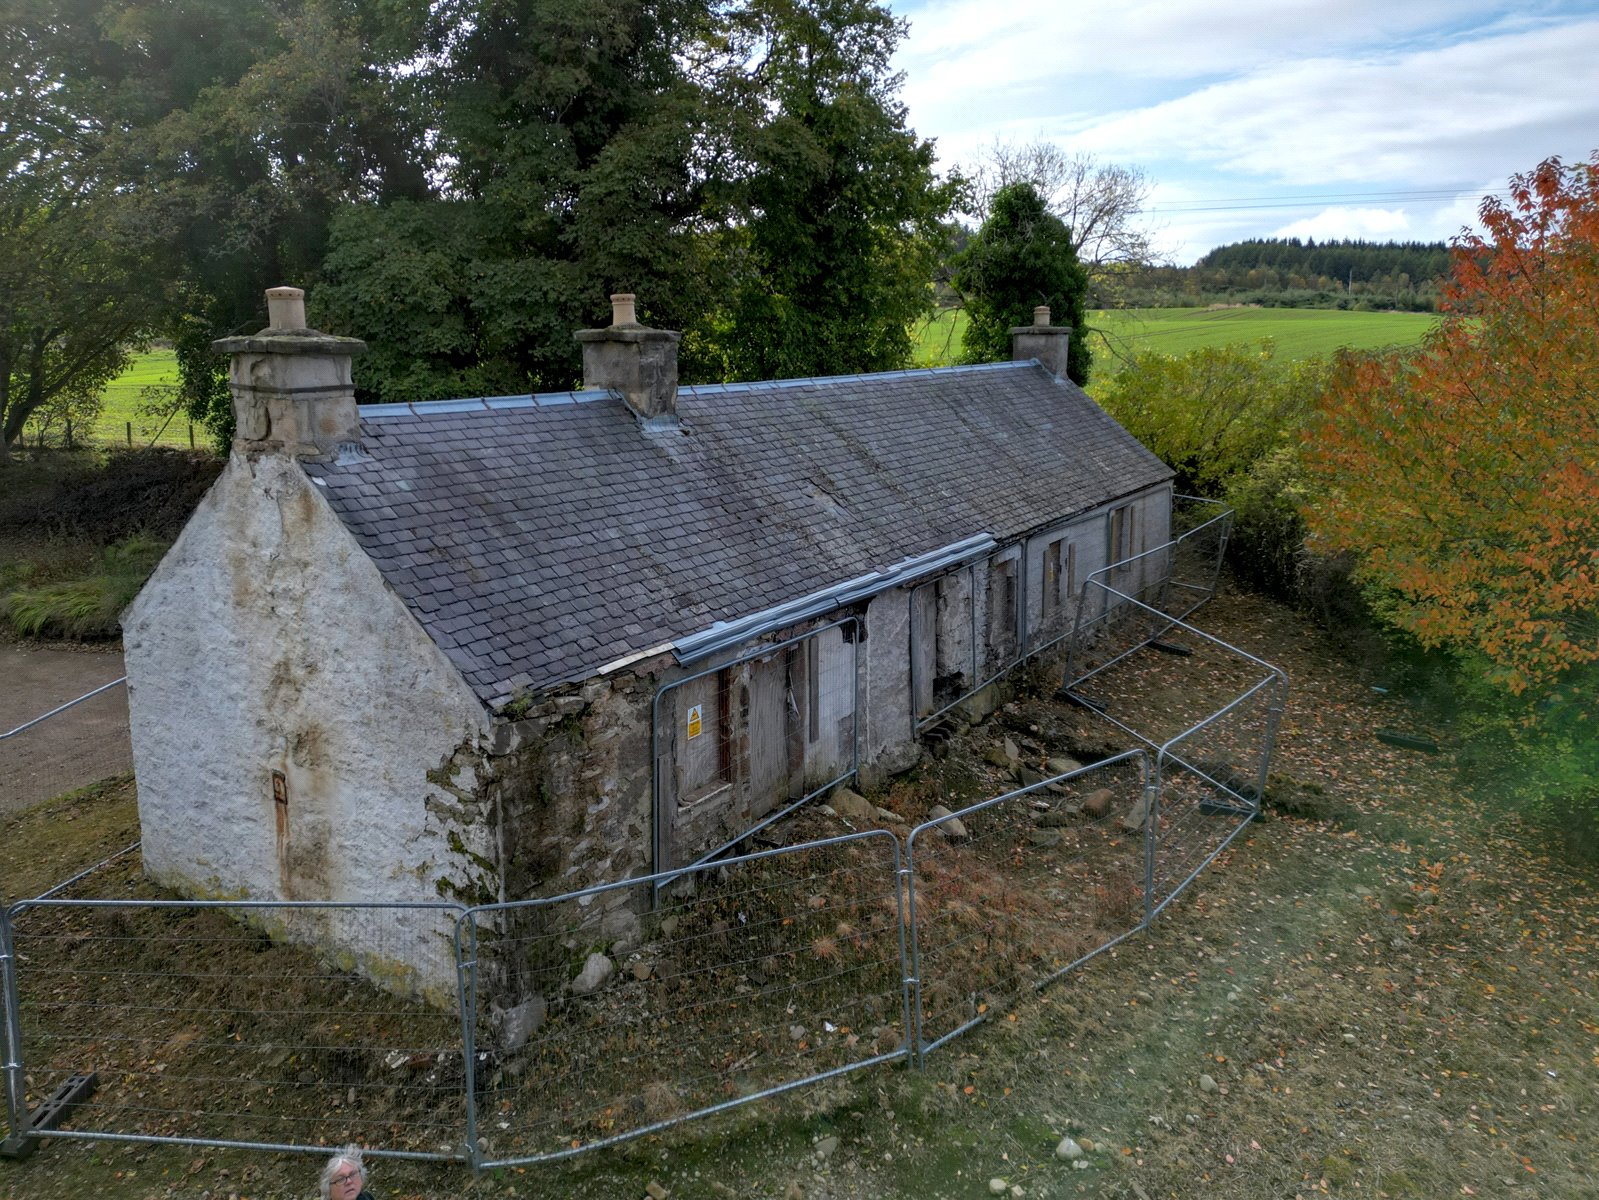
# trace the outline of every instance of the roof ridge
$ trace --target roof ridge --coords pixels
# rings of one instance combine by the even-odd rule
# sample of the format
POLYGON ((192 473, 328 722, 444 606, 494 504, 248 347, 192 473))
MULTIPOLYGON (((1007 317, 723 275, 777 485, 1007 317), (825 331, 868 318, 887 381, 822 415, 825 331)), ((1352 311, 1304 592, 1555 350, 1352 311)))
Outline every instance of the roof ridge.
MULTIPOLYGON (((615 389, 589 389, 544 393, 536 393, 426 401, 369 403, 358 405, 359 417, 380 419, 405 416, 426 417, 430 415, 538 407, 556 407, 618 397, 615 389)), ((1038 364, 1036 359, 822 376, 795 377, 785 379, 682 385, 678 390, 693 397, 708 393, 730 393, 857 382, 982 373, 1029 368, 1038 364)))
POLYGON ((679 392, 697 396, 702 393, 715 392, 724 393, 765 389, 823 385, 838 383, 914 378, 931 376, 981 373, 1033 367, 1037 360, 1026 360, 920 368, 912 368, 889 371, 787 378, 783 379, 683 385, 678 388, 679 392))

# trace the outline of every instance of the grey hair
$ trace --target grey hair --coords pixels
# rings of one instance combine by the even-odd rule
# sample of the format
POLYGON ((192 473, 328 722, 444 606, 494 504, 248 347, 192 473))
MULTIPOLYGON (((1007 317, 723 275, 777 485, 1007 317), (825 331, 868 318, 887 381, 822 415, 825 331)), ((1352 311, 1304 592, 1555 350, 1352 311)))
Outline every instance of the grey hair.
POLYGON ((366 1177, 361 1148, 353 1143, 344 1147, 331 1157, 323 1168, 319 1182, 321 1200, 330 1200, 333 1177, 338 1174, 341 1164, 348 1164, 362 1174, 363 1188, 366 1177))

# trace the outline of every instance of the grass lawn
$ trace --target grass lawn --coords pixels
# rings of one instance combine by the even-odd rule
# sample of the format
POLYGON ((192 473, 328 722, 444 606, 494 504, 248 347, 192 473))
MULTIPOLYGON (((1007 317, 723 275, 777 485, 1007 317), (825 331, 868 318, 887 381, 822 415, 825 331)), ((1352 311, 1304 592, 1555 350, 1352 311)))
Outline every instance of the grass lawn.
MULTIPOLYGON (((1136 309, 1092 312, 1089 323, 1095 339, 1096 370, 1106 372, 1117 356, 1149 349, 1176 356, 1202 347, 1241 343, 1254 345, 1264 338, 1273 338, 1278 356, 1289 360, 1328 354, 1339 348, 1371 349, 1418 342, 1437 318, 1430 314, 1238 307, 1225 308, 1136 309)), ((949 365, 958 354, 966 316, 957 310, 942 310, 918 330, 914 359, 918 366, 949 365)))
MULTIPOLYGON (((190 427, 186 415, 180 413, 164 425, 139 412, 142 389, 151 386, 177 384, 179 374, 173 350, 154 350, 133 356, 128 369, 104 388, 104 408, 90 435, 90 440, 99 444, 129 445, 130 422, 132 445, 190 446, 190 427)), ((204 430, 195 430, 195 441, 202 447, 205 443, 204 430)))

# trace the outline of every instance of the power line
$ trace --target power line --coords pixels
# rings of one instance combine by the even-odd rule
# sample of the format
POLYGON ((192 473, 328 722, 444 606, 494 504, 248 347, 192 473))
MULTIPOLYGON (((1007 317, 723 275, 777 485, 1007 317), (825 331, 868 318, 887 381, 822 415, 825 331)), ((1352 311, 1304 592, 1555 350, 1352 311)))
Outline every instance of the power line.
POLYGON ((1474 188, 1426 189, 1372 192, 1323 193, 1287 198, 1276 198, 1265 196, 1223 197, 1192 205, 1154 205, 1138 210, 1141 214, 1151 216, 1199 213, 1317 208, 1350 200, 1386 203, 1451 201, 1466 196, 1477 198, 1487 195, 1508 199, 1508 191, 1484 191, 1474 188))

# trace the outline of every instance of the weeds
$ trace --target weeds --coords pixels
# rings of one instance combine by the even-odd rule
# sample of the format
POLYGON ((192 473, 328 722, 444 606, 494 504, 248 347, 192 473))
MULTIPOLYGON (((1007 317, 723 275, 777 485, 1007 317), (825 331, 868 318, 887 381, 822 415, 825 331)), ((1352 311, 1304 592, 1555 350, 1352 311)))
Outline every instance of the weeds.
MULTIPOLYGON (((78 639, 108 638, 118 636, 120 612, 132 601, 167 549, 167 543, 136 534, 103 550, 97 570, 87 576, 32 586, 23 585, 0 596, 0 616, 21 636, 78 639)), ((28 572, 24 569, 17 573, 25 581, 28 572)))

